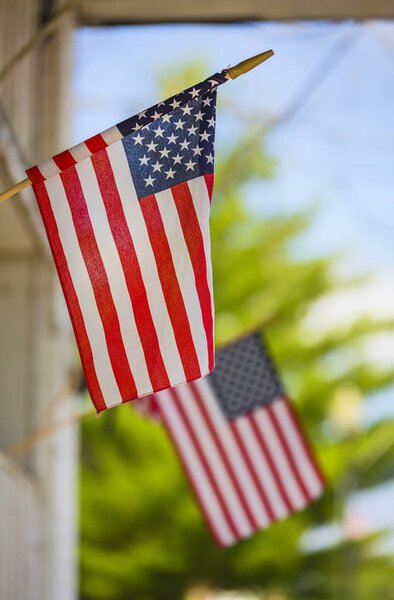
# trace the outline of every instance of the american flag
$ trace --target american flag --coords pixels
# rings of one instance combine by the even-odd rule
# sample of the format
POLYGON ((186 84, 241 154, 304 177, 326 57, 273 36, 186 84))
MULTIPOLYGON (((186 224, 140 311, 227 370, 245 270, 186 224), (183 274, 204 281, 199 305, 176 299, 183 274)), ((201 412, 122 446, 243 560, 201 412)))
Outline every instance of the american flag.
POLYGON ((88 389, 97 411, 206 375, 214 366, 212 278, 210 256, 209 217, 213 181, 216 87, 227 80, 224 71, 132 117, 28 170, 41 213, 75 332, 88 389))
POLYGON ((276 371, 259 334, 252 334, 233 343, 217 353, 215 370, 206 378, 155 394, 136 403, 137 409, 160 418, 164 422, 212 533, 220 545, 227 546, 303 508, 320 495, 324 487, 323 478, 300 426, 292 406, 286 397, 276 371))

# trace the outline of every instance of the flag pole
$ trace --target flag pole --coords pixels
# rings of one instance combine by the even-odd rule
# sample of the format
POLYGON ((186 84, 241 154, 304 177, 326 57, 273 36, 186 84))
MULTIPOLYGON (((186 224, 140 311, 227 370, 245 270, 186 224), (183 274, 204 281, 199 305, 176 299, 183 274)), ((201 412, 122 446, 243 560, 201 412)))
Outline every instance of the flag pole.
POLYGON ((228 68, 226 76, 229 78, 234 79, 246 73, 255 68, 275 54, 272 49, 264 52, 249 58, 239 63, 233 67, 228 68))
POLYGON ((0 202, 4 201, 20 192, 22 190, 31 185, 32 181, 28 178, 25 178, 25 179, 19 182, 13 186, 4 191, 0 194, 0 202))
MULTIPOLYGON (((245 60, 232 67, 229 67, 225 72, 227 79, 234 79, 246 73, 255 68, 275 54, 272 50, 268 50, 245 60)), ((0 193, 0 202, 7 200, 32 184, 30 178, 26 178, 4 191, 0 193)))

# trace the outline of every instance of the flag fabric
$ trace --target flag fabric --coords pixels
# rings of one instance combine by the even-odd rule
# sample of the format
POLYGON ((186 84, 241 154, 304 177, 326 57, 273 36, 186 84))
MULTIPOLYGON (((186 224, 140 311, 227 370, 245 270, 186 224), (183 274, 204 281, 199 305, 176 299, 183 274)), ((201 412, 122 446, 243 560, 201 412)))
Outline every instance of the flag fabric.
POLYGON ((136 408, 150 414, 159 414, 168 431, 212 533, 220 545, 227 546, 303 508, 320 495, 324 487, 323 478, 300 426, 299 421, 290 402, 286 397, 276 371, 259 334, 252 334, 233 343, 217 353, 215 370, 206 378, 155 394, 141 407, 136 402, 136 408))
POLYGON ((27 175, 31 179, 75 332, 88 389, 97 411, 206 375, 214 366, 212 274, 210 256, 209 216, 213 182, 216 88, 227 80, 224 71, 148 109, 28 170, 27 175))

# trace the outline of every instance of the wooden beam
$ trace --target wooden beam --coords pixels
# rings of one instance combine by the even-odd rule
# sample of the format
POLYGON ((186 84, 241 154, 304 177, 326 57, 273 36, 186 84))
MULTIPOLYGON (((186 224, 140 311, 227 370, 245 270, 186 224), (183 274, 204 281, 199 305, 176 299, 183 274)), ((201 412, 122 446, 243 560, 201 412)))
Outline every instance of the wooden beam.
POLYGON ((286 21, 305 20, 321 20, 330 19, 335 20, 352 19, 361 20, 394 18, 394 2, 387 0, 374 1, 368 0, 293 0, 234 0, 200 0, 196 2, 186 2, 182 0, 168 0, 164 2, 160 0, 132 0, 81 0, 79 17, 81 25, 130 24, 182 22, 228 22, 254 20, 282 20, 286 21))

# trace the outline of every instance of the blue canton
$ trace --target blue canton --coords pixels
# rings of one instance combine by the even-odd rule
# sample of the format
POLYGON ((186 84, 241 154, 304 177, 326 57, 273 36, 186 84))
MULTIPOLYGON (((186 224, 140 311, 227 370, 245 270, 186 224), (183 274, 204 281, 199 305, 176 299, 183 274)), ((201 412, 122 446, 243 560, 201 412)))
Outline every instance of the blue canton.
POLYGON ((259 333, 254 333, 227 346, 217 353, 215 369, 209 374, 208 379, 214 390, 225 417, 229 420, 233 420, 259 408, 263 407, 286 395, 273 363, 259 333))
POLYGON ((159 104, 148 111, 139 114, 133 132, 127 135, 122 140, 136 191, 139 199, 202 175, 213 173, 214 167, 214 152, 216 88, 202 94, 197 86, 171 98, 172 102, 167 101, 159 104))

